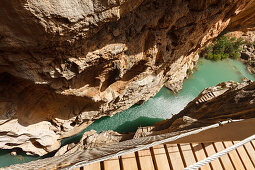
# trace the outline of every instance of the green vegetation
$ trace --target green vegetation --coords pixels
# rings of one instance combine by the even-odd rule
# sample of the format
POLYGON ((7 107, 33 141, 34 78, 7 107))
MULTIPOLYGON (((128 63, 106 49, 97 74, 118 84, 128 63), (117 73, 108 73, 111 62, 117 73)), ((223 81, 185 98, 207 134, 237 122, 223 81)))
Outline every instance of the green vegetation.
POLYGON ((224 88, 217 86, 217 90, 222 90, 224 88))
POLYGON ((219 38, 213 43, 209 45, 205 48, 203 56, 207 59, 217 61, 225 59, 231 57, 229 58, 237 59, 240 55, 241 49, 242 51, 241 46, 246 42, 241 38, 237 38, 239 39, 234 38, 230 38, 227 36, 222 36, 219 38))
POLYGON ((188 67, 186 75, 187 74, 189 77, 192 73, 192 70, 189 68, 188 67))
POLYGON ((199 65, 203 64, 203 60, 198 60, 198 64, 201 64, 199 65))

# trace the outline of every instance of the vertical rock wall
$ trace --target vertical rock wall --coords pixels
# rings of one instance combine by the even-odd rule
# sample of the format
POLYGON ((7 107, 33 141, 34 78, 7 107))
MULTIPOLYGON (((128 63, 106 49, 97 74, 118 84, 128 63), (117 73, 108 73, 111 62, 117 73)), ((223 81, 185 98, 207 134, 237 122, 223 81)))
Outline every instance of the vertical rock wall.
POLYGON ((187 70, 192 67, 196 60, 196 54, 205 43, 219 34, 229 23, 231 18, 235 17, 237 13, 243 10, 252 0, 205 0, 201 1, 163 0, 98 0, 66 1, 52 0, 48 1, 32 0, 1 0, 0 5, 0 94, 0 148, 7 149, 19 147, 33 154, 43 155, 54 150, 59 147, 59 139, 70 136, 79 132, 94 120, 102 116, 115 114, 130 107, 136 103, 145 101, 156 94, 164 84, 176 91, 180 88, 181 83, 186 76, 187 70), (20 143, 12 139, 19 139, 20 143))

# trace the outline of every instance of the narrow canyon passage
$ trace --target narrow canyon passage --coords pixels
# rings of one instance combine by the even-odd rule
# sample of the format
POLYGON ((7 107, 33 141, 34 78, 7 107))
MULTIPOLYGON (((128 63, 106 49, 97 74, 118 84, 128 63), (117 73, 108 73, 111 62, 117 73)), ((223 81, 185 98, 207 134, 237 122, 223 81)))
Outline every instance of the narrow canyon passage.
MULTIPOLYGON (((169 118, 180 111, 191 101, 205 88, 215 85, 222 82, 231 80, 241 82, 243 78, 247 78, 254 81, 255 77, 247 72, 245 65, 239 61, 231 59, 217 62, 213 62, 208 60, 203 59, 199 59, 198 66, 198 70, 193 73, 189 78, 184 81, 183 89, 177 94, 173 94, 170 90, 165 87, 162 88, 156 96, 150 99, 141 105, 135 105, 128 109, 122 112, 111 117, 103 117, 92 124, 81 133, 69 138, 62 140, 62 145, 73 142, 78 142, 84 132, 94 129, 98 132, 112 130, 119 132, 134 132, 138 127, 143 126, 148 126, 153 124, 161 120, 169 118)), ((11 156, 9 150, 5 150, 0 152, 0 161, 1 159, 0 167, 2 167, 18 163, 22 163, 31 161, 41 158, 34 156, 28 156, 23 153, 17 156, 11 156)), ((52 154, 45 156, 52 156, 52 154)))
MULTIPOLYGON (((124 142, 141 141, 140 145, 145 146, 146 142, 141 140, 147 137, 163 141, 160 135, 173 135, 175 127, 181 134, 183 129, 181 123, 186 127, 186 121, 205 126, 198 115, 207 114, 211 116, 206 125, 222 120, 216 118, 224 116, 224 120, 242 118, 247 115, 253 118, 254 106, 254 86, 255 60, 255 12, 255 0, 204 0, 200 1, 190 0, 76 0, 70 1, 50 0, 46 1, 36 0, 0 0, 0 167, 27 162, 30 167, 25 169, 41 168, 37 162, 41 162, 46 169, 56 165, 63 167, 62 163, 69 158, 71 163, 85 161, 89 159, 96 159, 106 153, 112 153, 118 149, 123 151, 130 146, 124 142), (98 155, 97 151, 109 146, 108 150, 98 155), (215 98, 220 100, 211 108, 205 104, 213 104, 215 98), (228 96, 230 100, 225 100, 225 93, 237 94, 228 96), (70 152, 75 153, 76 158, 67 156, 70 152), (245 43, 239 42, 239 36, 244 39, 245 43), (200 106, 189 108, 190 104, 200 106), (202 113, 193 109, 202 109, 202 113), (228 43, 226 36, 231 36, 228 43), (245 90, 239 93, 238 88, 245 90), (231 115, 241 113, 242 116, 231 115), (116 145, 125 147, 120 149, 116 145), (238 42, 233 42, 235 37, 238 42), (241 86, 247 86, 248 90, 241 86), (241 60, 231 60, 237 58, 241 60)), ((134 148, 138 145, 133 143, 130 147, 134 148)), ((24 165, 15 165, 14 169, 24 165)))

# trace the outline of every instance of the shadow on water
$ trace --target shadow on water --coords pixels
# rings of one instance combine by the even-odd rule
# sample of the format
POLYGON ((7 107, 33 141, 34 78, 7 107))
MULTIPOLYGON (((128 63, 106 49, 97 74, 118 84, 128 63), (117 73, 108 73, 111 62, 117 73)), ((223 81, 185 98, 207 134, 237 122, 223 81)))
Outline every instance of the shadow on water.
POLYGON ((15 156, 11 155, 11 151, 13 150, 5 149, 0 151, 0 163, 0 168, 5 167, 16 164, 26 163, 32 161, 34 161, 40 159, 51 157, 53 157, 56 152, 53 152, 43 156, 42 157, 38 156, 33 156, 25 155, 27 154, 20 149, 17 149, 17 155, 15 156), (1 161, 1 160, 5 160, 3 161, 1 161))
POLYGON ((62 140, 61 143, 63 145, 69 144, 74 142, 75 143, 79 142, 85 132, 92 130, 92 129, 97 131, 97 133, 99 133, 103 131, 112 130, 121 133, 134 132, 136 131, 138 127, 145 126, 150 126, 160 121, 164 120, 165 119, 157 118, 153 118, 142 116, 132 121, 127 121, 122 124, 118 126, 114 129, 101 129, 103 128, 99 126, 95 126, 96 124, 100 125, 101 122, 106 121, 108 120, 106 119, 110 119, 112 118, 107 116, 99 119, 94 122, 94 125, 91 125, 80 133, 76 135, 62 140))
POLYGON ((139 128, 137 127, 146 126, 150 126, 156 123, 157 122, 164 120, 164 119, 157 118, 153 118, 141 116, 142 117, 138 117, 140 118, 133 120, 135 121, 128 121, 119 126, 115 129, 114 130, 114 131, 121 132, 134 132, 139 128))
POLYGON ((92 129, 97 131, 97 133, 101 132, 102 130, 97 129, 99 128, 92 128, 96 125, 94 124, 99 124, 104 121, 111 118, 112 117, 106 116, 104 117, 103 117, 97 120, 92 124, 85 129, 81 132, 80 133, 65 139, 63 139, 61 140, 61 144, 62 146, 67 144, 74 143, 78 143, 82 137, 83 134, 88 131, 92 130, 92 129))

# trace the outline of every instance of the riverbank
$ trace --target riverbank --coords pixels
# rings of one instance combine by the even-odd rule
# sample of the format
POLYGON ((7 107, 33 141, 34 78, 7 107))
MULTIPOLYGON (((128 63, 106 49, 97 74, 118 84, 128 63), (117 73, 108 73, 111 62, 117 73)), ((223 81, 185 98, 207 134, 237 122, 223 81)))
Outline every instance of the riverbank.
POLYGON ((231 32, 224 34, 218 36, 214 41, 210 43, 200 52, 200 56, 209 60, 216 61, 224 60, 229 58, 233 59, 237 59, 242 62, 247 66, 247 71, 251 74, 255 74, 255 31, 248 31, 244 32, 240 31, 234 31, 236 32, 231 32))
POLYGON ((255 74, 255 31, 250 30, 245 32, 239 31, 232 32, 225 34, 231 37, 233 37, 242 38, 245 42, 246 43, 242 45, 242 50, 240 53, 240 61, 244 63, 247 67, 247 71, 251 74, 255 74))
POLYGON ((250 44, 248 44, 244 45, 243 50, 241 53, 241 55, 240 59, 243 63, 247 65, 247 69, 249 73, 254 74, 255 74, 255 40, 254 43, 250 44))

